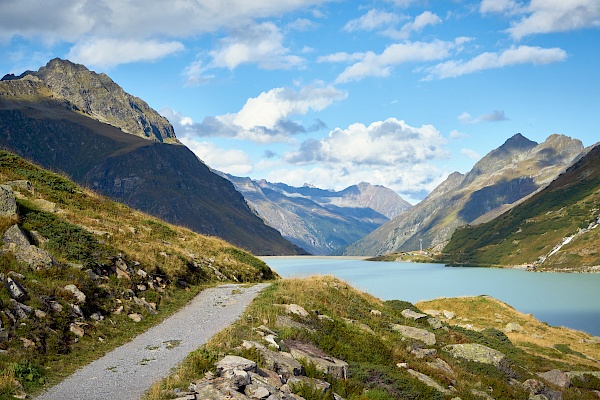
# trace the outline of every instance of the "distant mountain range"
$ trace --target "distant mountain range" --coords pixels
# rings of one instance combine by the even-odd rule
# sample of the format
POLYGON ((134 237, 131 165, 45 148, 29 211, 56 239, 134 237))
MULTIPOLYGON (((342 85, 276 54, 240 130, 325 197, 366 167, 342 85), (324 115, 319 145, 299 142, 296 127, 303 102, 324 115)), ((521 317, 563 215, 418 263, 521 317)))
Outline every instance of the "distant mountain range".
POLYGON ((378 255, 398 252, 419 250, 421 245, 425 248, 442 249, 457 228, 469 224, 476 224, 489 221, 545 187, 585 152, 581 141, 561 135, 552 135, 544 142, 539 144, 517 134, 477 162, 470 172, 464 175, 457 172, 452 174, 420 203, 380 227, 365 237, 350 245, 344 251, 344 255, 378 255))
POLYGON ((473 226, 466 226, 457 230, 443 250, 443 260, 448 263, 493 266, 526 265, 529 269, 540 270, 548 269, 568 271, 573 270, 600 271, 600 145, 596 145, 584 156, 545 188, 502 215, 488 222, 473 226))
POLYGON ((277 229, 286 239, 316 255, 325 255, 332 254, 351 243, 363 237, 385 222, 410 208, 411 204, 402 199, 396 192, 383 186, 373 185, 364 182, 339 191, 319 189, 308 185, 301 187, 294 187, 281 183, 271 183, 264 180, 255 180, 222 174, 226 178, 233 182, 236 188, 244 197, 249 204, 267 224, 277 229))
POLYGON ((55 58, 37 72, 28 71, 19 76, 6 75, 0 83, 0 145, 46 168, 69 175, 77 182, 121 202, 175 224, 187 227, 197 232, 222 238, 257 255, 283 255, 306 254, 305 250, 294 245, 282 237, 278 231, 268 226, 254 213, 229 181, 215 174, 186 147, 178 143, 171 124, 140 99, 126 93, 106 75, 94 73, 83 66, 55 58))

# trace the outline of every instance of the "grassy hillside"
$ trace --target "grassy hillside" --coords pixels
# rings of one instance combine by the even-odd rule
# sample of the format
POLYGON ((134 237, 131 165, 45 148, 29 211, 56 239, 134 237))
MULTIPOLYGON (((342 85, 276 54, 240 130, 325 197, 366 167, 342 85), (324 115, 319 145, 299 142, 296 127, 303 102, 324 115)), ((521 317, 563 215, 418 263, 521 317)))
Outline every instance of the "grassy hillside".
POLYGON ((0 251, 0 358, 0 398, 24 392, 35 391, 45 384, 52 383, 158 322, 184 304, 203 288, 221 282, 253 282, 275 278, 274 274, 265 264, 248 253, 217 238, 200 235, 187 229, 171 225, 82 188, 65 178, 36 166, 9 152, 0 151, 0 185, 9 182, 17 195, 18 216, 0 217, 0 237, 16 223, 30 240, 52 256, 55 265, 38 267, 18 260, 16 249, 5 244, 0 251), (9 289, 10 282, 14 282, 27 293, 17 301, 9 289), (85 297, 83 301, 65 287, 73 284, 85 297), (134 323, 135 315, 142 319, 134 323))
MULTIPOLYGON (((332 277, 313 277, 305 279, 289 279, 277 281, 262 293, 246 311, 245 317, 218 335, 205 346, 190 355, 172 376, 152 388, 147 397, 153 400, 171 398, 189 393, 190 382, 197 391, 218 383, 220 378, 214 364, 226 355, 236 355, 256 361, 261 370, 257 373, 270 383, 269 390, 272 394, 279 376, 270 372, 273 367, 267 352, 247 345, 252 341, 262 344, 286 360, 283 351, 294 353, 294 349, 304 349, 328 360, 337 359, 348 363, 347 379, 322 372, 316 363, 298 357, 307 377, 328 381, 332 388, 323 390, 326 385, 317 381, 300 378, 306 384, 282 386, 282 391, 290 390, 306 399, 336 399, 340 398, 373 400, 400 399, 527 399, 534 393, 528 388, 533 387, 541 394, 560 396, 564 399, 592 399, 596 396, 591 390, 600 388, 600 381, 588 371, 598 372, 599 342, 587 334, 564 329, 561 336, 549 336, 554 329, 531 318, 524 322, 523 315, 508 307, 497 306, 498 302, 485 298, 477 304, 490 303, 489 307, 473 308, 458 298, 452 305, 440 304, 441 310, 457 310, 455 319, 423 317, 413 320, 405 311, 420 312, 424 307, 431 308, 439 304, 414 305, 399 300, 383 301, 361 292, 332 277), (453 355, 447 346, 480 345, 499 352, 506 357, 501 366, 495 366, 453 355), (489 318, 490 313, 502 313, 505 323, 512 322, 523 324, 518 337, 504 331, 504 325, 495 324, 487 326, 461 327, 459 323, 466 324, 467 318, 489 318), (558 387, 537 375, 553 370, 587 372, 581 380, 573 377, 570 388, 558 387), (412 328, 429 339, 422 340, 399 332, 398 325, 412 328), (303 316, 287 312, 285 305, 297 304, 309 312, 303 316), (535 334, 549 335, 545 341, 535 338, 535 334), (270 335, 280 350, 268 342, 270 335)), ((245 390, 255 390, 256 386, 248 385, 245 390)), ((236 398, 237 393, 231 389, 232 398, 236 398)))
POLYGON ((455 264, 496 265, 505 266, 526 264, 537 269, 585 270, 600 265, 600 230, 596 227, 600 218, 600 146, 595 146, 589 153, 560 176, 546 188, 510 211, 487 223, 474 226, 466 226, 456 231, 443 251, 443 261, 455 264), (565 244, 557 250, 560 244, 565 244))

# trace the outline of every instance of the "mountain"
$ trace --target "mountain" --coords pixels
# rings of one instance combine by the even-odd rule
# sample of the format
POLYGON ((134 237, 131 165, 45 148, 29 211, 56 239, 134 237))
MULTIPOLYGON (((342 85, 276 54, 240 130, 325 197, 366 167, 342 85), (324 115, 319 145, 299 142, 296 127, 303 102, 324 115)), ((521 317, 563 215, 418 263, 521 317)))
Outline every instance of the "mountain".
POLYGON ((277 229, 286 239, 316 255, 328 255, 363 237, 391 218, 411 207, 410 203, 403 200, 397 193, 385 187, 363 183, 351 186, 341 191, 325 190, 309 186, 295 187, 280 183, 271 183, 264 180, 255 180, 222 174, 232 182, 249 204, 267 224, 277 229))
POLYGON ((486 222, 546 186, 582 154, 583 146, 580 141, 563 135, 551 135, 545 142, 538 144, 526 138, 520 134, 516 134, 498 148, 492 151, 475 164, 471 171, 464 175, 456 172, 451 175, 422 201, 414 207, 383 225, 364 238, 348 246, 343 253, 347 255, 378 255, 404 251, 419 250, 422 242, 423 248, 442 247, 458 227, 468 224, 486 222))
POLYGON ((600 268, 600 222, 600 145, 596 145, 585 155, 545 188, 512 209, 491 221, 475 226, 467 226, 456 231, 442 252, 444 261, 455 264, 496 265, 508 266, 515 265, 526 265, 531 269, 542 270, 546 269, 561 270, 596 270, 600 268))
POLYGON ((19 76, 7 76, 0 83, 0 145, 51 170, 66 174, 80 184, 126 204, 175 224, 185 226, 197 232, 222 238, 257 255, 283 255, 306 254, 306 251, 290 243, 252 212, 242 197, 229 181, 215 174, 186 147, 179 144, 169 123, 141 100, 127 94, 104 74, 95 74, 84 67, 65 60, 54 59, 37 72, 27 72, 19 76))

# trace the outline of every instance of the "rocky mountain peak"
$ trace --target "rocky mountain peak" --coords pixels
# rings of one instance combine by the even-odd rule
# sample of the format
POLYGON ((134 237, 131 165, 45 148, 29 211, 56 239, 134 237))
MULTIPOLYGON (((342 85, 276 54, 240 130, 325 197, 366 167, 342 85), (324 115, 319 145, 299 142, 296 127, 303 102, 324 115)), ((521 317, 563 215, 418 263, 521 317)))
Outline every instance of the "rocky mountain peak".
POLYGON ((18 76, 10 75, 5 76, 2 80, 11 81, 38 78, 53 92, 75 106, 82 112, 99 121, 110 124, 119 128, 125 132, 151 140, 162 142, 177 142, 173 128, 167 119, 163 117, 154 110, 144 101, 127 93, 104 73, 98 74, 79 64, 66 60, 55 58, 36 72, 32 71, 27 71, 18 76))

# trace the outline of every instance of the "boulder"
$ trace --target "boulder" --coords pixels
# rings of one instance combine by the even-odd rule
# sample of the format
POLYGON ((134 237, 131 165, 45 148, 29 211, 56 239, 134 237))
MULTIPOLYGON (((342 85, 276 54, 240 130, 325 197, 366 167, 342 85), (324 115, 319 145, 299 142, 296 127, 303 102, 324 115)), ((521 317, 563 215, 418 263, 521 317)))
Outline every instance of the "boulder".
POLYGON ((127 314, 129 315, 127 316, 135 322, 140 322, 142 320, 142 316, 140 314, 136 313, 127 314))
POLYGON ((34 194, 34 190, 33 186, 30 181, 26 180, 15 180, 13 181, 7 181, 6 184, 7 185, 14 189, 14 188, 18 188, 26 190, 34 194))
POLYGON ((255 362, 242 357, 231 355, 227 355, 222 359, 215 363, 216 368, 218 373, 219 373, 225 370, 233 369, 237 369, 242 370, 248 372, 250 371, 256 373, 257 369, 257 366, 255 362))
POLYGON ((15 217, 18 215, 18 211, 15 194, 13 190, 10 186, 6 185, 0 185, 0 216, 7 217, 15 217))
POLYGON ((244 341, 242 346, 249 349, 254 347, 258 351, 266 368, 277 373, 285 383, 292 376, 304 375, 304 368, 297 360, 293 358, 291 354, 286 352, 276 352, 268 349, 264 346, 262 344, 250 341, 244 341))
POLYGON ((422 348, 416 348, 410 351, 410 352, 415 358, 420 359, 434 356, 438 353, 436 349, 422 348))
POLYGON ((5 281, 5 285, 9 292, 9 296, 13 299, 17 301, 23 301, 29 298, 28 297, 26 290, 18 283, 11 278, 9 276, 5 281))
POLYGON ((304 308, 296 304, 291 304, 287 305, 284 305, 287 313, 295 314, 300 316, 303 317, 307 317, 309 314, 304 308))
POLYGON ((404 318, 416 320, 427 317, 429 315, 425 314, 419 313, 409 309, 404 309, 401 313, 404 318))
POLYGON ((74 296, 78 303, 85 303, 86 299, 86 295, 81 291, 73 284, 69 284, 64 287, 64 290, 71 292, 74 296))
POLYGON ((8 250, 12 252, 16 259, 27 264, 35 269, 47 269, 55 265, 56 263, 52 256, 46 251, 38 247, 33 245, 19 246, 15 244, 8 244, 8 250))
POLYGON ((435 360, 431 362, 427 362, 428 366, 441 372, 446 376, 451 376, 452 378, 455 374, 455 373, 451 366, 443 360, 439 358, 436 358, 435 360))
POLYGON ((18 246, 28 246, 31 244, 27 236, 19 226, 15 224, 9 227, 5 232, 2 237, 2 241, 6 244, 14 244, 18 246))
POLYGON ((539 376, 548 382, 559 387, 563 388, 567 388, 571 386, 571 381, 568 375, 564 372, 557 369, 555 369, 543 373, 539 373, 538 376, 539 376))
MULTIPOLYGON (((324 394, 331 390, 331 384, 325 381, 313 378, 309 378, 305 376, 295 376, 289 378, 286 384, 288 388, 292 391, 295 386, 306 385, 311 387, 315 389, 324 394)), ((285 387, 281 389, 285 391, 285 387)))
POLYGON ((316 355, 296 348, 291 348, 290 351, 291 355, 297 360, 305 360, 305 362, 314 364, 317 369, 337 379, 347 379, 349 366, 347 362, 332 357, 316 355))
POLYGON ((454 318, 456 316, 454 312, 446 310, 443 310, 443 314, 446 319, 450 320, 454 318))
POLYGON ((451 356, 494 366, 499 370, 513 376, 513 373, 510 367, 508 360, 504 354, 496 350, 480 344, 467 343, 467 344, 446 345, 443 349, 448 352, 451 356))
POLYGON ((393 324, 391 328, 395 331, 400 333, 402 336, 418 340, 430 346, 436 344, 436 338, 434 334, 424 329, 407 326, 403 325, 393 324))
POLYGON ((435 330, 443 328, 443 326, 441 322, 438 318, 432 317, 427 319, 428 324, 435 330))

